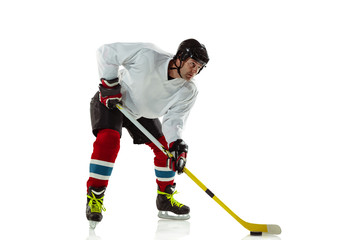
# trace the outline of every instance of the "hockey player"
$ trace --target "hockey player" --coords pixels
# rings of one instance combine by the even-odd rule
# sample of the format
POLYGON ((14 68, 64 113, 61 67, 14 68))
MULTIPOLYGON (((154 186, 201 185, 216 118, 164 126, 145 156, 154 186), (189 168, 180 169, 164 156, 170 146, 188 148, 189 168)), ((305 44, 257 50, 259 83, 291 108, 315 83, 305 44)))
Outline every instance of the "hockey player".
POLYGON ((120 43, 106 44, 100 47, 97 52, 98 67, 100 78, 99 90, 92 99, 90 106, 92 129, 96 139, 94 143, 90 164, 90 176, 87 182, 87 196, 86 215, 92 228, 102 220, 103 203, 104 195, 120 146, 120 140, 122 132, 122 128, 126 128, 133 139, 134 144, 147 144, 155 154, 154 160, 156 181, 158 187, 156 203, 160 218, 189 219, 190 208, 176 201, 173 196, 176 192, 174 180, 176 172, 181 173, 185 165, 188 148, 187 144, 182 140, 182 133, 184 125, 198 93, 193 79, 205 66, 210 61, 205 46, 194 39, 187 39, 179 45, 177 52, 174 56, 161 50, 151 43, 120 43), (134 125, 114 106, 119 102, 132 115, 164 146, 169 146, 169 150, 175 158, 169 159, 134 125), (163 117, 162 124, 157 118, 163 117))

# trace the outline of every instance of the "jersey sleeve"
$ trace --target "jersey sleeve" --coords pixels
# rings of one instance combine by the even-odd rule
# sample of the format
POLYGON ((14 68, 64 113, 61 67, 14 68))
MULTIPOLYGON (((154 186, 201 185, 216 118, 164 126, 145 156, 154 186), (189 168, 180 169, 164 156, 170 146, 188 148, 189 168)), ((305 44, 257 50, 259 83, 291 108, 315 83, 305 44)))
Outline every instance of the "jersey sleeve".
POLYGON ((99 77, 107 79, 115 79, 118 75, 118 71, 120 66, 127 68, 136 63, 136 57, 140 50, 152 44, 146 43, 122 43, 118 42, 118 43, 107 44, 103 45, 98 49, 96 53, 98 66, 99 77))
POLYGON ((162 128, 163 132, 168 143, 170 143, 182 138, 182 133, 184 128, 191 109, 195 102, 198 92, 195 88, 191 89, 189 95, 189 88, 186 92, 186 97, 181 100, 177 101, 177 103, 172 106, 163 117, 162 128))

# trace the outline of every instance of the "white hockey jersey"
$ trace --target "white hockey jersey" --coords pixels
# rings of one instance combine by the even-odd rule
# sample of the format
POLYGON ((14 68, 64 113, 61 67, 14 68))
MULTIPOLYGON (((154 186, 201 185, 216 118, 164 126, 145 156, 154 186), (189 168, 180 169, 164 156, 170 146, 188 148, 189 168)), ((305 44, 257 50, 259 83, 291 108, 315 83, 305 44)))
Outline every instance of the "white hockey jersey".
POLYGON ((120 83, 122 87, 122 100, 124 108, 128 110, 135 118, 143 117, 152 119, 162 117, 163 115, 162 130, 168 143, 170 143, 182 137, 182 132, 187 118, 196 98, 198 92, 195 83, 191 80, 189 81, 179 78, 168 80, 168 65, 173 55, 165 52, 150 43, 113 43, 101 46, 97 52, 98 68, 100 78, 111 79, 119 77, 120 83))

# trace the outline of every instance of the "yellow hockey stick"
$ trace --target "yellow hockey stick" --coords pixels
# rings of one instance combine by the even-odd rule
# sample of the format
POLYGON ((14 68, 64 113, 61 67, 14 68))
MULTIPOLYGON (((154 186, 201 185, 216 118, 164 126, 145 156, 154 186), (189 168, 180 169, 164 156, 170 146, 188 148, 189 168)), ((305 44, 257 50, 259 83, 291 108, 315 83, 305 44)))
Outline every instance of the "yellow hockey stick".
POLYGON ((280 226, 276 225, 262 224, 256 224, 247 222, 243 220, 239 217, 229 208, 217 197, 199 180, 186 168, 184 168, 183 171, 185 173, 203 190, 216 202, 225 210, 236 220, 244 227, 248 230, 254 235, 265 232, 265 233, 276 234, 280 234, 281 230, 280 226))
MULTIPOLYGON (((252 235, 259 235, 263 233, 276 234, 280 234, 281 230, 280 226, 272 224, 260 224, 250 223, 243 220, 239 217, 229 208, 218 198, 199 180, 185 167, 182 171, 186 174, 204 191, 216 202, 232 216, 236 220, 244 227, 251 232, 252 235)), ((141 131, 166 155, 171 158, 172 154, 156 139, 136 120, 130 113, 119 104, 115 106, 141 131)))

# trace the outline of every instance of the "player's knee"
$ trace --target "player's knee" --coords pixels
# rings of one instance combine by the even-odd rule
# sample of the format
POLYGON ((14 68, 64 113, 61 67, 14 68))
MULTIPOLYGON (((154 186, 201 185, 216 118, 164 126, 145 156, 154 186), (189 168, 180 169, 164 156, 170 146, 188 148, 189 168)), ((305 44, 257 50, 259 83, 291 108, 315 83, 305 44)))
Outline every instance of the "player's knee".
POLYGON ((120 134, 118 131, 110 129, 103 129, 98 132, 96 142, 95 140, 94 146, 95 144, 102 147, 103 147, 107 149, 117 150, 118 151, 120 147, 120 134))
MULTIPOLYGON (((150 142, 149 143, 145 143, 153 150, 155 156, 154 159, 154 164, 157 166, 165 166, 167 165, 167 161, 168 157, 164 154, 164 152, 157 147, 154 143, 150 142)), ((166 140, 164 136, 163 136, 158 139, 158 140, 161 144, 167 148, 167 144, 166 140)))

